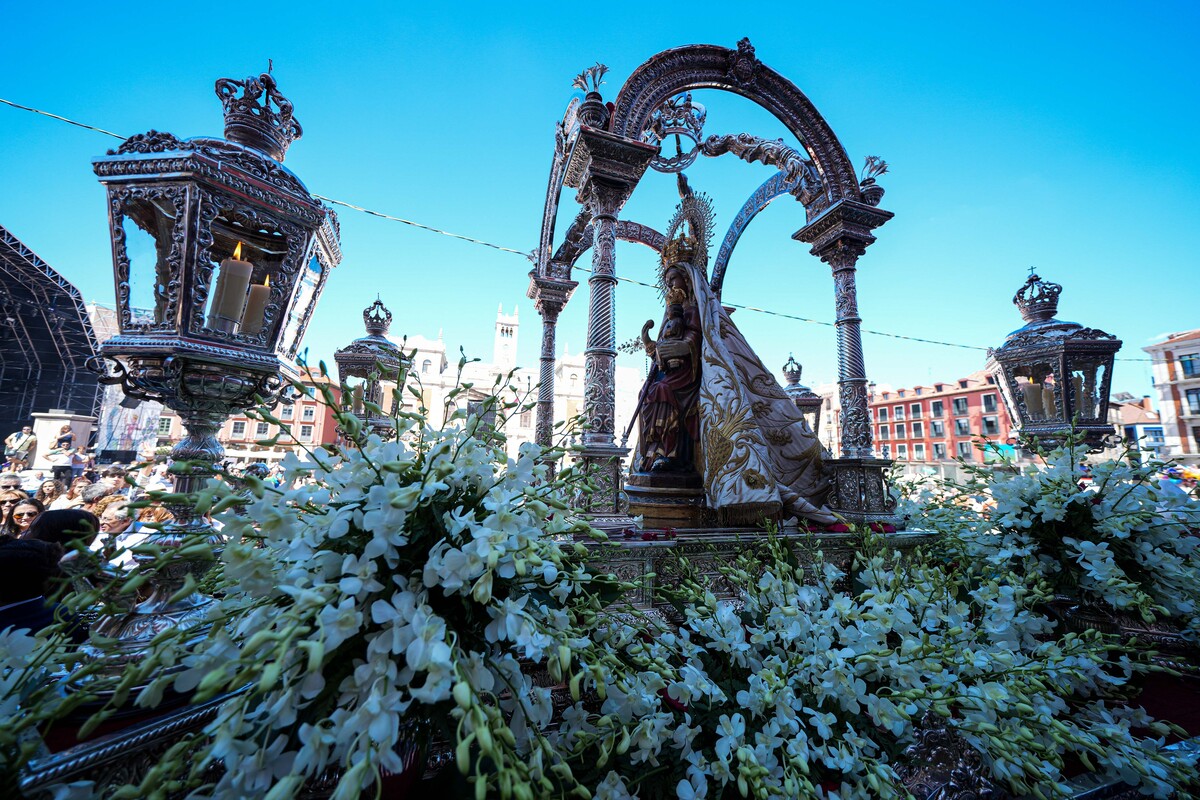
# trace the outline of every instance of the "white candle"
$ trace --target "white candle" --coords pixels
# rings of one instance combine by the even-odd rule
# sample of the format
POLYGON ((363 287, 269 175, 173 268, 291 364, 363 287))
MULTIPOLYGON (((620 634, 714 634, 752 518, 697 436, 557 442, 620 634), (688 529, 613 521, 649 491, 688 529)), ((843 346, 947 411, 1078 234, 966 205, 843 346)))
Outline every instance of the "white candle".
POLYGON ((352 408, 354 413, 363 413, 363 387, 361 384, 353 388, 353 404, 352 408))
POLYGON ((266 307, 270 293, 269 276, 263 285, 255 284, 250 285, 249 292, 244 311, 241 318, 241 332, 250 335, 258 334, 263 328, 266 307))
POLYGON ((241 246, 240 241, 232 257, 224 259, 221 263, 214 293, 210 307, 210 322, 213 317, 220 317, 226 320, 237 321, 241 319, 247 291, 254 266, 249 262, 240 260, 241 246))
POLYGON ((1085 398, 1082 389, 1082 378, 1079 376, 1072 376, 1072 384, 1074 399, 1074 407, 1075 413, 1084 416, 1092 416, 1090 398, 1085 398))
POLYGON ((1026 383, 1021 386, 1027 411, 1031 419, 1040 419, 1043 415, 1042 392, 1042 388, 1041 384, 1035 383, 1026 383))
POLYGON ((1052 419, 1057 417, 1057 410, 1055 400, 1055 387, 1051 384, 1045 384, 1043 387, 1043 393, 1042 402, 1046 418, 1052 419))

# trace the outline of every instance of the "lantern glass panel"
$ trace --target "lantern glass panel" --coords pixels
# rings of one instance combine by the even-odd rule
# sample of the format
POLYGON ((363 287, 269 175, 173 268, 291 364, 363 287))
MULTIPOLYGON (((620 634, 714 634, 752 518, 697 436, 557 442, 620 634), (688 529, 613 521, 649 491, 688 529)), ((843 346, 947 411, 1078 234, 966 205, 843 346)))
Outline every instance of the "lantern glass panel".
POLYGON ((302 333, 305 320, 312 306, 314 297, 322 275, 322 266, 316 254, 310 257, 306 268, 301 271, 294 301, 291 306, 280 342, 280 351, 286 353, 294 353, 298 348, 299 338, 302 333))
POLYGON ((283 268, 289 252, 288 236, 268 221, 250 220, 232 211, 222 210, 211 223, 212 244, 207 251, 212 277, 206 311, 206 327, 228 333, 239 333, 265 345, 275 313, 269 307, 268 297, 288 289, 283 268))
POLYGON ((1077 358, 1072 360, 1069 371, 1070 372, 1075 415, 1085 419, 1098 419, 1101 413, 1102 399, 1101 393, 1107 368, 1107 360, 1094 358, 1077 358))
POLYGON ((167 312, 168 286, 180 276, 171 274, 171 250, 177 214, 174 204, 166 198, 136 198, 128 201, 124 206, 120 221, 123 238, 123 252, 128 265, 128 304, 131 322, 135 324, 162 323, 167 312))
POLYGON ((1033 422, 1062 420, 1062 402, 1056 383, 1053 367, 1049 362, 1040 361, 1016 366, 1011 370, 1016 381, 1016 390, 1025 408, 1028 421, 1033 422))

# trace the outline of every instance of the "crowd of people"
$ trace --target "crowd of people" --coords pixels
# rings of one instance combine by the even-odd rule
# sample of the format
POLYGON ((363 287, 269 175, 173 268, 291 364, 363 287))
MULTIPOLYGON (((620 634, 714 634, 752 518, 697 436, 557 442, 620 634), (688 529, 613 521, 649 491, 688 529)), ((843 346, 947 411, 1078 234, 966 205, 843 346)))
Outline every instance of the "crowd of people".
POLYGON ((129 566, 133 560, 128 550, 145 538, 149 527, 171 521, 170 512, 159 503, 144 501, 146 489, 169 489, 165 466, 148 467, 133 480, 126 468, 114 464, 92 478, 85 473, 66 482, 53 478, 43 479, 31 493, 18 472, 0 472, 0 630, 10 626, 39 630, 52 622, 60 610, 53 599, 67 579, 59 562, 70 551, 117 553, 110 561, 116 566, 129 566))

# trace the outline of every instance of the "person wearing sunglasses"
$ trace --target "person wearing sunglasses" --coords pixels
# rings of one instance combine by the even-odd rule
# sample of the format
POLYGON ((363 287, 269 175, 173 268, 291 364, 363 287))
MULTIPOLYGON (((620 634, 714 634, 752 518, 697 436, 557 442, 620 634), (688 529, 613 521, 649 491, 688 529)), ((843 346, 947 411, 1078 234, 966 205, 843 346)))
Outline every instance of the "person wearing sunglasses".
POLYGON ((26 498, 9 507, 4 519, 3 525, 4 533, 15 538, 21 538, 40 514, 45 510, 43 504, 36 499, 26 498))

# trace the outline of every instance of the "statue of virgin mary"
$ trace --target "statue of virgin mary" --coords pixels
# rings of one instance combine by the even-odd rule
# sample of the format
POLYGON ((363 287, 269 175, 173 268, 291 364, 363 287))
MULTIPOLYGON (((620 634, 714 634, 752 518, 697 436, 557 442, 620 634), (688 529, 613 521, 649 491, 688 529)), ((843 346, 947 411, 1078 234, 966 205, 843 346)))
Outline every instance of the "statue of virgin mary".
POLYGON ((762 520, 798 517, 826 524, 837 520, 824 503, 830 487, 823 470, 823 448, 797 408, 755 354, 712 289, 707 278, 707 247, 712 228, 713 211, 708 197, 694 194, 680 173, 681 202, 668 229, 660 277, 666 308, 658 339, 652 343, 646 335, 653 322, 643 327, 642 340, 655 363, 639 396, 639 441, 633 469, 652 483, 656 474, 697 472, 702 479, 705 503, 725 525, 753 524, 762 520))

